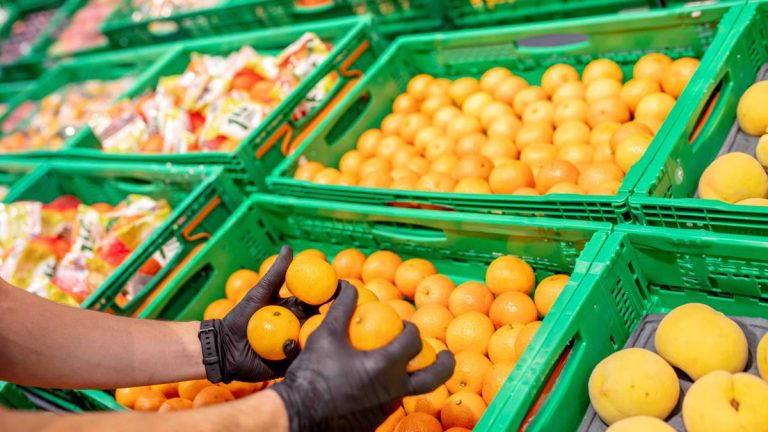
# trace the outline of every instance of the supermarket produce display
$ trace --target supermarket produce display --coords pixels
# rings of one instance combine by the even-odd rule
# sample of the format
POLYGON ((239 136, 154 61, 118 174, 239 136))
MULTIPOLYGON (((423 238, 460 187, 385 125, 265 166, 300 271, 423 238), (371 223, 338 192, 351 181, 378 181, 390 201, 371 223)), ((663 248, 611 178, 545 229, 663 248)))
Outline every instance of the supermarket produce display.
MULTIPOLYGON (((152 320, 197 328, 205 374, 139 381, 117 379, 94 390, 28 387, 0 380, 0 405, 13 410, 84 413, 105 412, 163 422, 171 411, 200 418, 256 400, 277 401, 292 430, 328 427, 382 432, 441 431, 768 431, 768 323, 766 319, 768 201, 768 0, 695 2, 657 1, 336 0, 332 1, 227 0, 37 0, 26 2, 0 1, 0 278, 18 288, 65 306, 64 310, 121 320, 152 320), (233 369, 232 353, 253 360, 233 369)), ((118 347, 125 357, 141 340, 118 347)))

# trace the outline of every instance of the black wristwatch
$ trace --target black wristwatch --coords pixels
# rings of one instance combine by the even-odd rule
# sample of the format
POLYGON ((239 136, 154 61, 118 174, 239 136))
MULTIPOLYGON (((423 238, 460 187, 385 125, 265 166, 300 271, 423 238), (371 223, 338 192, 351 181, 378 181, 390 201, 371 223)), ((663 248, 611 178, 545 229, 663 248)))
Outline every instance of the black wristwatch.
POLYGON ((206 373, 207 379, 213 383, 218 383, 224 381, 222 373, 223 369, 219 336, 219 328, 221 324, 221 320, 204 320, 201 323, 198 335, 201 345, 203 358, 202 360, 206 373))

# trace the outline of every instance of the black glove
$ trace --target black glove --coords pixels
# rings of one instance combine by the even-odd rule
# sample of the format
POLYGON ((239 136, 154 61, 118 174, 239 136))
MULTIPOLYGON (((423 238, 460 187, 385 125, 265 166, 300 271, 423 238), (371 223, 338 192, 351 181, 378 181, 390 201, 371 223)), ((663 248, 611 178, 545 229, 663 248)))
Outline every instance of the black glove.
POLYGON ((283 246, 278 258, 263 277, 222 320, 211 320, 216 331, 219 357, 219 366, 221 370, 221 381, 227 383, 233 380, 248 382, 259 382, 282 377, 293 360, 301 352, 297 341, 287 341, 283 348, 287 359, 279 361, 271 361, 260 358, 251 347, 247 338, 247 324, 253 314, 260 308, 271 305, 277 305, 285 307, 292 311, 302 323, 308 318, 317 313, 317 307, 305 304, 294 297, 282 300, 278 294, 284 282, 286 271, 294 256, 291 247, 283 246))
POLYGON ((406 365, 410 359, 420 352, 422 345, 418 331, 412 323, 406 323, 404 331, 391 343, 379 349, 370 351, 358 351, 351 346, 348 337, 349 322, 356 306, 357 291, 342 280, 340 293, 319 328, 309 336, 305 349, 287 371, 284 381, 271 386, 280 396, 286 407, 292 431, 321 430, 373 430, 391 414, 402 397, 430 392, 448 379, 454 370, 455 360, 450 352, 442 351, 434 365, 411 374, 406 373, 406 365))

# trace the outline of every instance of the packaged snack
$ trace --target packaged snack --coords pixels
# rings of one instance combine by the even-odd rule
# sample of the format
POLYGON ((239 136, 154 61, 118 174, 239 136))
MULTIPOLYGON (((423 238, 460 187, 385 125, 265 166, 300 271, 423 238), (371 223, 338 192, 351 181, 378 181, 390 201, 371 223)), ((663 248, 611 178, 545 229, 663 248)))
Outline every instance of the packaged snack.
POLYGON ((71 19, 69 23, 48 50, 49 54, 61 56, 96 47, 107 44, 107 39, 101 32, 101 26, 106 19, 120 2, 120 0, 90 0, 87 4, 77 11, 71 19))
POLYGON ((37 39, 52 19, 56 9, 54 8, 29 13, 22 18, 13 23, 9 37, 0 44, 0 64, 6 64, 12 63, 21 57, 29 53, 37 39))
POLYGON ((200 9, 214 6, 220 3, 221 0, 133 0, 134 11, 130 17, 135 21, 140 21, 149 18, 167 17, 181 11, 200 9))

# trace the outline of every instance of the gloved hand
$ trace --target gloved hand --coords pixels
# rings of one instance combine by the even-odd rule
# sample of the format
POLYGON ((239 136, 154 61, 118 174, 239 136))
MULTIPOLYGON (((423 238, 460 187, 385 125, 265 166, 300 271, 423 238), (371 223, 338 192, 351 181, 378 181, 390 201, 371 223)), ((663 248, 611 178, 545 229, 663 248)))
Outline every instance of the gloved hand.
POLYGON ((252 349, 247 338, 247 325, 250 318, 258 309, 270 305, 277 305, 285 307, 292 311, 301 322, 317 313, 317 307, 305 304, 294 297, 283 299, 279 298, 278 293, 284 282, 286 271, 293 258, 292 249, 288 246, 283 246, 277 260, 260 280, 245 296, 229 314, 214 324, 218 336, 222 382, 228 382, 235 380, 249 382, 259 382, 282 377, 290 364, 300 352, 299 342, 287 341, 283 348, 287 358, 281 361, 271 361, 260 358, 252 349))
POLYGON ((348 327, 357 302, 357 291, 346 282, 342 281, 340 294, 331 307, 321 325, 311 334, 303 351, 288 370, 284 380, 270 387, 283 399, 289 418, 291 431, 322 430, 372 430, 384 421, 396 408, 395 403, 405 396, 421 394, 432 391, 449 378, 454 370, 455 360, 450 352, 442 351, 434 365, 411 374, 406 372, 406 363, 420 351, 422 346, 418 331, 412 323, 406 323, 404 331, 388 345, 374 351, 358 351, 351 346, 348 337, 348 327))

